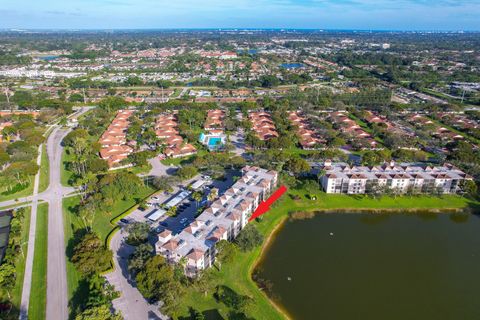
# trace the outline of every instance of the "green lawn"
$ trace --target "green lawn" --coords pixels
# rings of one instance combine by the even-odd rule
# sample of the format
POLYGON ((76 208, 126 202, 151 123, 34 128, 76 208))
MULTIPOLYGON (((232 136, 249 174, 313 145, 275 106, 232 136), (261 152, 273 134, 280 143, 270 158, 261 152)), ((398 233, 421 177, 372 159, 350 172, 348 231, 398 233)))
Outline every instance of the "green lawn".
POLYGON ((175 165, 173 166, 185 165, 191 163, 196 156, 202 156, 208 153, 210 151, 204 150, 199 150, 197 153, 197 154, 189 156, 177 158, 168 158, 160 161, 165 165, 175 165))
POLYGON ((68 154, 67 153, 65 148, 62 154, 61 174, 61 184, 64 186, 70 186, 69 181, 69 179, 73 176, 73 172, 67 170, 67 164, 72 158, 72 156, 68 154))
POLYGON ((43 203, 38 205, 35 247, 32 276, 32 290, 30 299, 28 312, 29 316, 29 319, 36 320, 45 319, 46 305, 47 266, 48 223, 48 203, 43 203))
POLYGON ((42 148, 42 153, 40 171, 39 189, 38 192, 40 193, 44 191, 48 188, 49 182, 49 161, 47 152, 45 143, 42 148))
POLYGON ((151 171, 152 167, 150 163, 146 163, 148 164, 144 166, 135 166, 127 168, 114 170, 110 172, 118 172, 123 171, 132 172, 132 173, 137 175, 140 174, 147 174, 151 171))
MULTIPOLYGON (((345 195, 327 195, 322 192, 316 192, 317 200, 313 201, 308 199, 306 190, 292 190, 282 197, 264 217, 261 222, 253 222, 261 233, 267 238, 282 221, 287 218, 289 213, 305 211, 347 209, 355 210, 376 209, 390 209, 394 210, 403 209, 447 209, 464 208, 470 205, 477 205, 479 204, 458 196, 428 197, 430 196, 405 197, 373 199, 363 196, 358 197, 345 195), (300 196, 301 200, 292 200, 293 195, 300 196)), ((257 248, 251 252, 238 254, 232 263, 222 265, 221 271, 213 270, 213 287, 219 284, 226 285, 238 293, 252 297, 255 302, 248 310, 248 315, 256 319, 283 319, 282 314, 273 306, 265 295, 257 287, 250 277, 257 260, 261 254, 261 248, 257 248)), ((206 296, 193 288, 189 288, 186 297, 182 300, 179 317, 188 317, 188 308, 193 307, 202 312, 217 309, 223 318, 228 319, 228 308, 214 299, 212 288, 206 296)))
POLYGON ((6 195, 0 193, 0 202, 3 201, 17 199, 25 197, 32 195, 33 191, 34 177, 32 177, 31 181, 27 188, 15 193, 6 195))
POLYGON ((27 207, 25 210, 25 214, 23 223, 22 227, 20 243, 21 243, 21 251, 24 254, 20 254, 16 263, 16 279, 15 286, 12 293, 12 298, 11 300, 14 306, 19 309, 21 301, 21 297, 22 293, 24 276, 25 266, 25 261, 28 250, 28 240, 30 224, 31 212, 31 207, 27 207))
MULTIPOLYGON (((80 197, 71 197, 63 200, 64 227, 65 237, 65 245, 67 252, 67 256, 71 255, 71 251, 72 249, 70 243, 74 238, 74 230, 80 228, 81 222, 75 214, 71 212, 70 208, 76 206, 80 201, 80 197)), ((81 277, 79 273, 78 273, 70 259, 67 259, 66 265, 67 267, 67 282, 68 294, 69 302, 73 296, 79 285, 81 277)))

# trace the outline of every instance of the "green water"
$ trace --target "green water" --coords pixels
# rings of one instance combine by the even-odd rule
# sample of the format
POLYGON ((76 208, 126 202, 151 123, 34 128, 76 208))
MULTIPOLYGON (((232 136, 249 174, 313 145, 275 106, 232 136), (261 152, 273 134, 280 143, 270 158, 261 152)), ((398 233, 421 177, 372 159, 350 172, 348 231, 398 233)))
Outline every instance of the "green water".
POLYGON ((271 297, 295 319, 353 320, 358 319, 374 320, 451 319, 480 319, 480 217, 472 215, 390 214, 379 215, 357 214, 317 214, 314 218, 287 222, 271 245, 259 267, 260 276, 273 284, 271 297))

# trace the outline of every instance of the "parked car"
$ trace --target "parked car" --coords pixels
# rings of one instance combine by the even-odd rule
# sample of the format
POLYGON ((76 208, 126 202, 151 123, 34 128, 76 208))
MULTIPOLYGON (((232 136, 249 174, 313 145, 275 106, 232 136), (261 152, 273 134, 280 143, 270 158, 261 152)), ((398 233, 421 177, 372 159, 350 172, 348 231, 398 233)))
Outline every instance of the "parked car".
POLYGON ((187 220, 187 218, 182 218, 180 221, 181 224, 184 224, 187 220))
POLYGON ((157 234, 163 231, 163 227, 159 226, 155 228, 155 231, 157 234))
POLYGON ((123 218, 119 220, 121 221, 119 222, 125 223, 123 224, 128 224, 129 222, 129 220, 123 218))
POLYGON ((164 221, 165 222, 161 222, 160 225, 164 227, 168 227, 168 223, 164 221))
POLYGON ((159 199, 159 197, 155 196, 154 196, 150 199, 158 201, 159 199))

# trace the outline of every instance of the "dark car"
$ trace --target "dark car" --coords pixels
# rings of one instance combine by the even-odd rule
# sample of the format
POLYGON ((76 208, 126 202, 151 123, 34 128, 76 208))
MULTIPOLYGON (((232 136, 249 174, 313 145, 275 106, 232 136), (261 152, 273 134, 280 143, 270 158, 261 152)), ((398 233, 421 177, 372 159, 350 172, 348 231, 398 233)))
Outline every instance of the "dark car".
POLYGON ((155 232, 157 233, 161 233, 164 229, 163 227, 159 226, 155 228, 155 232))
POLYGON ((129 222, 129 220, 123 218, 119 220, 121 221, 119 222, 125 223, 123 224, 128 224, 129 222))
POLYGON ((161 222, 160 225, 166 227, 168 226, 168 223, 166 222, 161 222))

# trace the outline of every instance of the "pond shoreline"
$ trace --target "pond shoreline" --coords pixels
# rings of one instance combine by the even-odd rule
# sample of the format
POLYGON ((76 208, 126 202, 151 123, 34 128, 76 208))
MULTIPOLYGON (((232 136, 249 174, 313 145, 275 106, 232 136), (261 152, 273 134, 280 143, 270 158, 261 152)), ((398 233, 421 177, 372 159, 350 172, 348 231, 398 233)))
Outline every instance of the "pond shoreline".
POLYGON ((428 214, 445 214, 462 213, 473 214, 476 212, 471 208, 466 207, 464 208, 429 208, 425 209, 417 208, 384 208, 380 209, 364 208, 321 209, 303 210, 298 210, 290 212, 281 219, 266 236, 265 240, 257 257, 250 267, 248 276, 255 284, 257 288, 261 293, 270 303, 284 318, 289 320, 293 319, 286 309, 275 302, 265 291, 261 289, 253 279, 252 276, 257 267, 260 265, 269 249, 275 240, 276 237, 285 225, 288 220, 302 220, 314 218, 318 214, 365 214, 365 213, 374 215, 387 214, 417 214, 421 213, 428 214))
POLYGON ((275 239, 276 235, 280 232, 289 218, 289 216, 284 216, 274 227, 270 232, 266 238, 258 255, 250 267, 248 277, 255 283, 256 287, 261 293, 270 303, 277 311, 280 314, 286 319, 290 320, 293 319, 288 313, 285 309, 280 306, 267 295, 264 290, 259 287, 256 282, 252 277, 253 273, 259 264, 261 263, 265 256, 265 254, 275 239))

